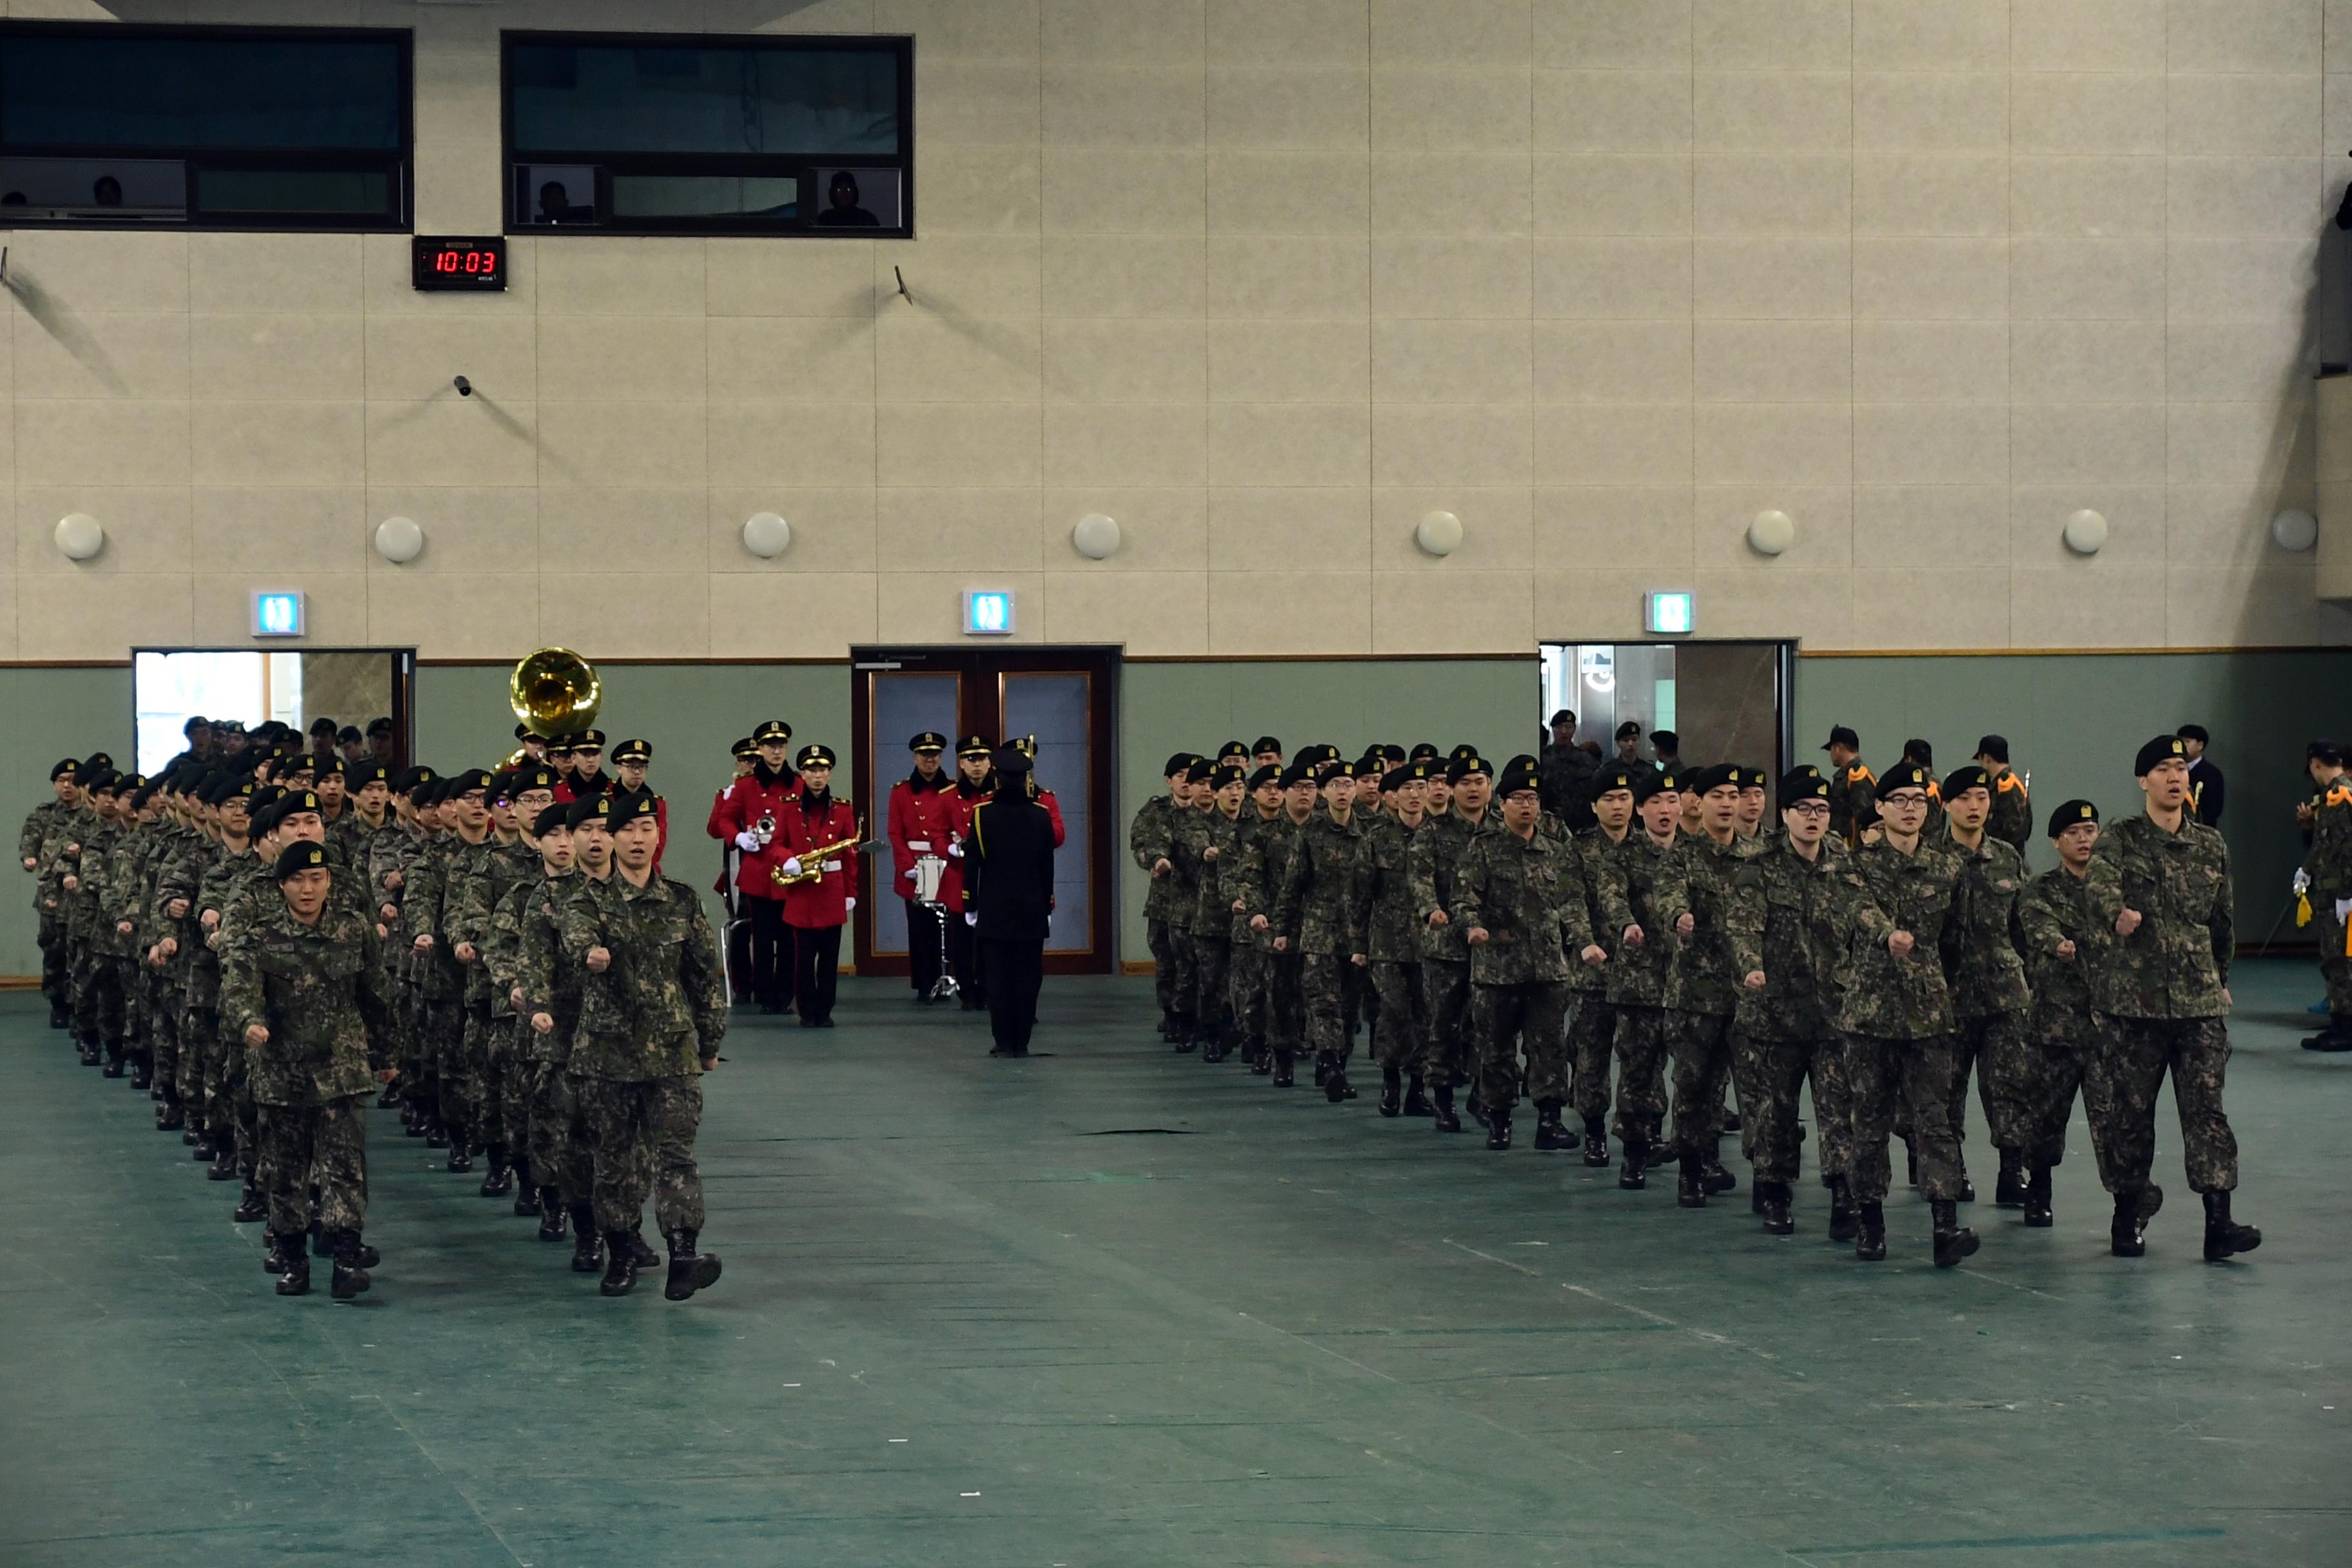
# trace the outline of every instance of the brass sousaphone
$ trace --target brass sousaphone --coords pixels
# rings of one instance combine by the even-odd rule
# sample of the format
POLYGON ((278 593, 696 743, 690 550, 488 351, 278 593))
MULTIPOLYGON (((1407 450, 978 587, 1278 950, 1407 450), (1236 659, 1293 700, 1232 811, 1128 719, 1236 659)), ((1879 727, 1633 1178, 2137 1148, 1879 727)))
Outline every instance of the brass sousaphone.
MULTIPOLYGON (((591 663, 564 647, 549 647, 532 652, 518 662, 509 678, 509 705, 515 716, 538 736, 551 738, 592 727, 602 703, 601 680, 591 663)), ((520 746, 508 760, 508 766, 518 764, 527 754, 520 746)))

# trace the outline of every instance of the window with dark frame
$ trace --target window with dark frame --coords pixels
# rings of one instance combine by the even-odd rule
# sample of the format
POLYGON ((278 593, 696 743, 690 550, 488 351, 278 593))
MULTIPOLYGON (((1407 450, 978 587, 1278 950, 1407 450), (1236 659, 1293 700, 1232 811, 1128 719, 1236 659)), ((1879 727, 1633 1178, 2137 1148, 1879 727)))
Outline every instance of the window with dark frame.
POLYGON ((559 233, 907 237, 913 233, 912 39, 907 37, 511 33, 501 35, 508 233, 559 233))
POLYGON ((265 230, 408 229, 411 211, 412 72, 410 34, 394 30, 215 27, 0 22, 0 226, 144 226, 265 230))

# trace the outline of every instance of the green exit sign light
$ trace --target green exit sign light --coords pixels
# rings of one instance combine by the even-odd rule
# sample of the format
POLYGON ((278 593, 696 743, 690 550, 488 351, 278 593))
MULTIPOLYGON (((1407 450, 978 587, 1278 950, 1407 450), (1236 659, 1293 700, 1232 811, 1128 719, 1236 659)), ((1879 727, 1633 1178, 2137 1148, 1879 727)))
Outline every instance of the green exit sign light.
POLYGON ((1695 631, 1695 597, 1690 592, 1658 592, 1644 595, 1644 630, 1651 634, 1685 635, 1695 631))

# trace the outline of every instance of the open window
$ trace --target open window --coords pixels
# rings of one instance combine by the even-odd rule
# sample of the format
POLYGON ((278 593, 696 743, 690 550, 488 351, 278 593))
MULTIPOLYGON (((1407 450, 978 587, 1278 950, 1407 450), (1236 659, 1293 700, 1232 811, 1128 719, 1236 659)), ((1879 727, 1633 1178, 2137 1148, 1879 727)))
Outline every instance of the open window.
POLYGON ((1794 764, 1792 695, 1795 646, 1780 641, 1677 641, 1634 643, 1542 643, 1540 649, 1544 722, 1562 708, 1577 714, 1576 743, 1594 749, 1605 762, 1620 755, 1619 730, 1629 722, 1638 730, 1625 740, 1633 760, 1654 761, 1654 733, 1662 730, 1676 735, 1679 758, 1691 765, 1731 762, 1770 769, 1775 778, 1794 764))
POLYGON ((317 719, 332 718, 338 730, 337 749, 349 760, 373 759, 396 768, 406 764, 412 755, 415 653, 408 648, 271 650, 172 648, 133 650, 132 684, 138 772, 152 774, 190 747, 187 721, 200 716, 220 728, 205 741, 226 757, 244 750, 244 735, 273 719, 305 735, 317 719), (390 735, 382 734, 379 720, 390 721, 390 735))

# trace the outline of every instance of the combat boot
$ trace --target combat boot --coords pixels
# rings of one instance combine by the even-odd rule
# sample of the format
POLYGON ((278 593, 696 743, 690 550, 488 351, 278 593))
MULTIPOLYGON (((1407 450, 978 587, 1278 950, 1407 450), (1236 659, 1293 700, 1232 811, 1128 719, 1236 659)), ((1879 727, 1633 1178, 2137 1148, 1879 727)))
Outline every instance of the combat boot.
POLYGON ((1335 1104, 1355 1097, 1355 1092, 1349 1084, 1341 1063, 1335 1055, 1327 1058, 1318 1058, 1318 1082, 1324 1089, 1328 1102, 1335 1104))
POLYGON ((634 1287, 638 1268, 636 1257, 628 1245, 628 1233, 616 1231, 606 1236, 607 1264, 599 1286, 600 1293, 606 1297, 617 1297, 628 1293, 634 1287))
POLYGON ((209 1163, 215 1152, 211 1132, 192 1127, 184 1135, 184 1142, 191 1146, 191 1157, 199 1163, 209 1163))
POLYGON ((513 1183, 507 1161, 505 1145, 492 1142, 486 1149, 488 1170, 478 1189, 479 1194, 486 1197, 505 1196, 512 1190, 513 1183))
POLYGON ((1857 1235, 1858 1224, 1852 1200, 1850 1185, 1843 1174, 1831 1177, 1831 1206, 1828 1233, 1832 1242, 1852 1242, 1857 1235))
POLYGON ((2141 1192, 2127 1190, 2115 1194, 2111 1229, 2111 1254, 2120 1258, 2139 1258, 2145 1255, 2144 1234, 2149 1213, 2146 1211, 2141 1192))
POLYGON ((1273 1071, 1274 1062, 1273 1054, 1265 1039, 1261 1036, 1252 1037, 1248 1044, 1248 1068, 1252 1076, 1266 1076, 1273 1071))
POLYGON ((1959 1226, 1957 1217, 1957 1203, 1951 1200, 1937 1200, 1930 1204, 1933 1219, 1933 1249, 1935 1265, 1939 1268, 1950 1268, 1978 1251, 1979 1244, 1974 1229, 1959 1226))
POLYGON ((1330 1058, 1328 1052, 1318 1052, 1316 1058, 1314 1075, 1314 1086, 1319 1089, 1325 1087, 1330 1069, 1330 1058))
POLYGON ((372 1280, 367 1270, 371 1250, 363 1247, 360 1233, 354 1229, 331 1233, 333 1263, 331 1279, 331 1299, 339 1301, 351 1301, 372 1288, 372 1280))
POLYGON ((428 1148, 444 1149, 450 1146, 451 1136, 447 1128, 436 1119, 428 1118, 425 1124, 423 1135, 428 1148))
POLYGON ((1556 1102, 1546 1102, 1538 1105, 1538 1121, 1533 1146, 1539 1151, 1551 1152, 1574 1150, 1579 1147, 1580 1140, 1565 1128, 1561 1106, 1556 1102))
POLYGON ((1583 1163, 1590 1168, 1605 1168, 1612 1163, 1603 1118, 1598 1116, 1586 1116, 1584 1120, 1583 1144, 1583 1163))
POLYGON ((1682 1152, 1678 1143, 1670 1139, 1654 1137, 1644 1145, 1647 1152, 1645 1170, 1658 1170, 1679 1163, 1682 1152))
POLYGON ((625 1244, 631 1254, 633 1260, 640 1270, 661 1267, 663 1258, 645 1241, 639 1227, 632 1226, 625 1234, 625 1244))
POLYGON ((1395 1118, 1402 1115, 1402 1076, 1400 1068, 1393 1067, 1382 1068, 1382 1086, 1377 1106, 1379 1114, 1385 1118, 1395 1118))
POLYGON ((232 1212, 233 1223, 245 1224, 255 1223, 265 1218, 267 1212, 266 1201, 251 1184, 247 1183, 241 1190, 239 1201, 232 1212))
POLYGON ((2022 1150, 2004 1148, 1999 1151, 2000 1162, 1995 1201, 1996 1206, 2019 1207, 2026 1204, 2028 1176, 2022 1150))
POLYGON ((1453 1087, 1447 1084, 1442 1084, 1433 1089, 1434 1107, 1433 1120, 1433 1131, 1441 1132, 1458 1132, 1462 1131, 1462 1123, 1454 1109, 1453 1087))
POLYGON ((540 1218, 543 1213, 542 1186, 532 1179, 533 1173, 526 1158, 518 1156, 513 1160, 514 1189, 513 1215, 518 1217, 540 1218))
POLYGON ((223 1182, 239 1179, 239 1172, 233 1140, 226 1136, 217 1138, 215 1155, 205 1173, 207 1181, 223 1182))
POLYGON ((1199 1043, 1192 1027, 1188 1024, 1172 1040, 1172 1050, 1178 1054, 1192 1054, 1199 1048, 1199 1043))
POLYGON ((309 1293, 310 1288, 310 1265, 306 1236, 300 1231, 280 1240, 279 1262, 282 1266, 275 1288, 276 1293, 282 1296, 297 1296, 309 1293))
POLYGON ((1885 1230, 1882 1205, 1875 1203, 1864 1203, 1857 1210, 1854 1244, 1857 1261, 1882 1262, 1886 1257, 1885 1230))
POLYGON ((668 1300, 682 1301, 716 1282, 721 1274, 721 1260, 715 1255, 698 1255, 696 1248, 698 1231, 681 1228, 666 1234, 669 1255, 664 1295, 668 1300))
POLYGON ((78 1040, 78 1050, 79 1062, 85 1066, 99 1066, 103 1058, 100 1048, 95 1037, 87 1037, 78 1040))
POLYGON ((2212 1190, 2203 1194, 2206 1219, 2203 1251, 2205 1260, 2210 1263, 2225 1262, 2231 1256, 2252 1251, 2261 1246, 2262 1236, 2258 1227, 2233 1222, 2231 1210, 2231 1194, 2226 1190, 2212 1190))
POLYGON ((108 1042, 105 1047, 101 1077, 115 1079, 124 1078, 128 1070, 127 1060, 122 1053, 121 1042, 108 1042))
POLYGON ((603 1249, 594 1221, 592 1205, 573 1205, 570 1210, 575 1243, 571 1267, 573 1272, 587 1274, 600 1273, 604 1266, 603 1249))
POLYGON ((2035 1165, 2032 1169, 2025 1191, 2023 1225, 2032 1228, 2051 1228, 2054 1223, 2053 1205, 2053 1185, 2050 1166, 2035 1165))
POLYGON ((1228 1054, 1222 1030, 1213 1026, 1201 1031, 1200 1043, 1200 1055, 1203 1063, 1213 1065, 1222 1062, 1228 1054))
POLYGON ((50 1005, 49 1019, 49 1027, 53 1029, 65 1029, 69 1027, 71 1020, 69 1011, 63 1004, 53 1001, 50 1005))
POLYGON ((1287 1089, 1295 1085, 1294 1067, 1295 1054, 1291 1048, 1277 1046, 1273 1051, 1272 1087, 1287 1089))
POLYGON ((568 1215, 559 1198, 557 1189, 551 1186, 543 1186, 537 1189, 535 1194, 540 1218, 537 1237, 544 1242, 561 1241, 566 1235, 568 1215))
POLYGON ((1795 1227, 1790 1211, 1791 1194, 1786 1184, 1759 1182, 1754 1185, 1760 1195, 1762 1228, 1768 1235, 1783 1236, 1792 1235, 1795 1227))
POLYGON ((1960 1203, 1974 1203, 1979 1195, 1963 1164, 1959 1178, 1959 1190, 1954 1201, 1960 1203))
POLYGON ((1418 1118, 1431 1116, 1433 1108, 1425 1091, 1423 1080, 1419 1075, 1413 1075, 1408 1079, 1406 1093, 1402 1107, 1402 1115, 1418 1118))
POLYGON ((448 1152, 445 1162, 445 1170, 450 1173, 469 1173, 473 1167, 472 1150, 467 1134, 463 1129, 450 1128, 447 1132, 448 1142, 448 1152))
POLYGON ((1512 1140, 1512 1121, 1510 1110, 1505 1107, 1489 1107, 1485 1121, 1488 1131, 1486 1145, 1489 1151, 1501 1152, 1509 1150, 1512 1140))
POLYGON ((1643 1140, 1629 1137, 1623 1141, 1623 1154, 1618 1184, 1622 1190, 1637 1191, 1645 1189, 1649 1148, 1643 1140))
POLYGON ((1679 1160, 1676 1201, 1679 1207, 1695 1208, 1706 1206, 1708 1194, 1705 1183, 1700 1156, 1685 1153, 1679 1160))
POLYGON ((184 1109, 176 1095, 168 1093, 156 1114, 155 1122, 157 1130, 163 1131, 182 1131, 185 1126, 184 1109))
POLYGON ((144 1050, 134 1053, 131 1057, 131 1086, 137 1092, 151 1092, 153 1088, 152 1062, 152 1054, 144 1050))
POLYGON ((1710 1144, 1698 1152, 1699 1170, 1704 1191, 1711 1195, 1735 1191, 1738 1185, 1737 1179, 1721 1163, 1714 1146, 1710 1144))
POLYGON ((278 1274, 286 1271, 288 1256, 284 1240, 273 1230, 265 1228, 263 1235, 264 1249, 260 1261, 261 1270, 267 1274, 278 1274))
POLYGON ((2352 1016, 2331 1015, 2329 1024, 2315 1036, 2305 1038, 2300 1042, 2301 1048, 2319 1052, 2336 1052, 2352 1051, 2352 1016))

